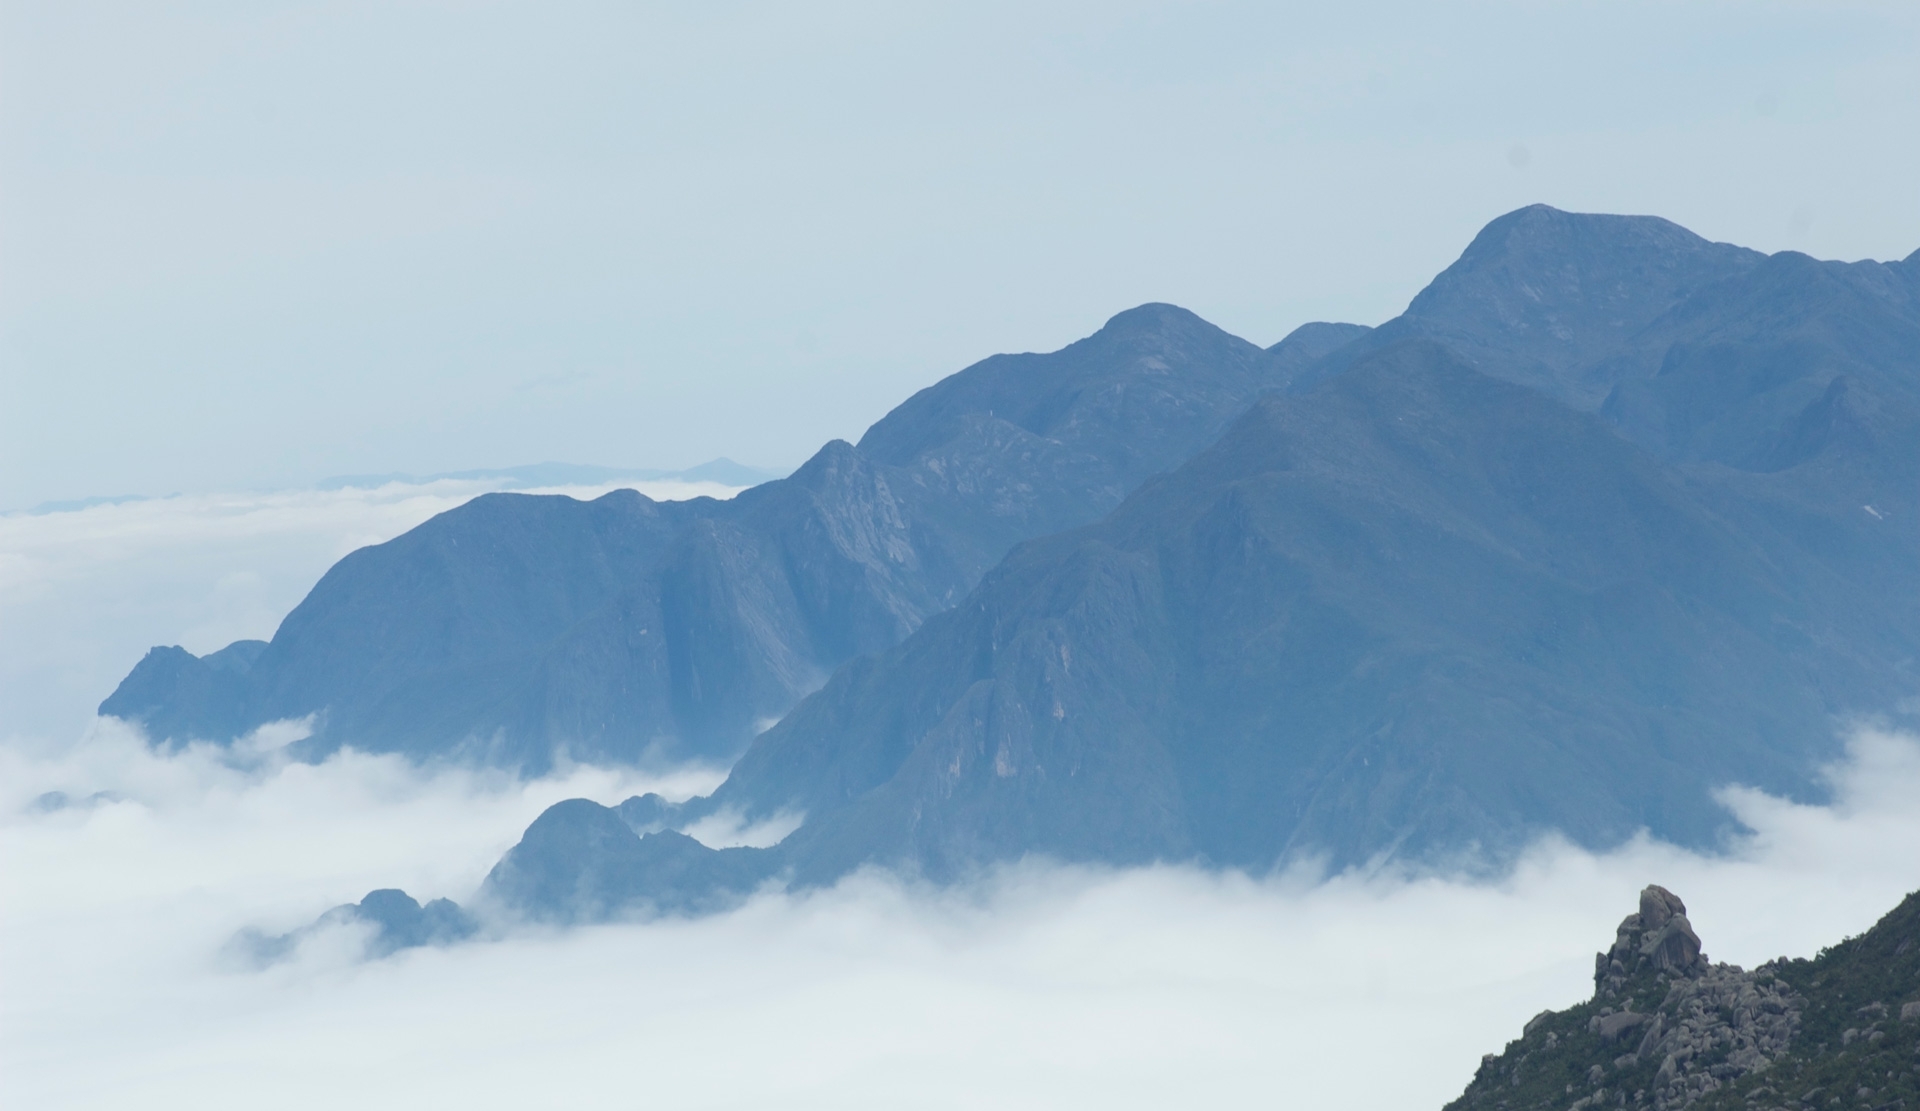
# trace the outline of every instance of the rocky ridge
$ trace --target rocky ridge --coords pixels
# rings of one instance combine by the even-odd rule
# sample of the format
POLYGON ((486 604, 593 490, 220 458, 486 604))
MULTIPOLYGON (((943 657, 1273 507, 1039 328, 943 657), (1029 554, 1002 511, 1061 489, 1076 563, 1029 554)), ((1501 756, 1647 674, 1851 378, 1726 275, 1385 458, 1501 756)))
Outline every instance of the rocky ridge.
POLYGON ((1596 955, 1595 993, 1589 1002, 1565 1011, 1540 1013, 1501 1055, 1488 1054, 1467 1091, 1447 1111, 1484 1108, 1500 1111, 1634 1107, 1679 1111, 1742 1077, 1767 1070, 1792 1045, 1806 1001, 1766 965, 1752 972, 1708 960, 1678 895, 1652 884, 1642 891, 1639 910, 1622 920, 1611 949, 1596 955))
POLYGON ((1642 892, 1639 911, 1622 921, 1611 949, 1597 955, 1593 999, 1567 1010, 1541 1012, 1501 1054, 1487 1054, 1466 1091, 1446 1111, 1588 1110, 1609 1107, 1647 1108, 1656 1111, 1784 1111, 1838 1108, 1865 1111, 1900 1111, 1920 1104, 1920 895, 1911 896, 1870 931, 1806 959, 1777 959, 1750 971, 1708 960, 1677 896, 1656 885, 1642 892))

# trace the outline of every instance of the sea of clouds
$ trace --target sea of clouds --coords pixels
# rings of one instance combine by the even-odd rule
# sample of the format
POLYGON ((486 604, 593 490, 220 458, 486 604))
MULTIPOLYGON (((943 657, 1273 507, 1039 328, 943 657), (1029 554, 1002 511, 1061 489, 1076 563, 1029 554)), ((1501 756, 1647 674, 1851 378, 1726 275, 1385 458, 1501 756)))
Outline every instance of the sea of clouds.
MULTIPOLYGON (((1857 727, 1824 806, 1803 806, 1731 786, 1723 798, 1748 831, 1710 856, 1642 840, 1602 854, 1545 841, 1497 880, 1389 869, 1327 877, 1301 872, 1258 878, 1169 867, 1118 872, 1030 862, 944 892, 869 874, 808 895, 760 897, 728 915, 512 936, 363 963, 351 929, 319 937, 288 964, 243 972, 222 958, 222 946, 240 927, 290 928, 378 886, 463 899, 542 807, 567 796, 611 802, 648 789, 679 798, 713 786, 712 770, 660 775, 573 766, 536 782, 349 752, 312 766, 276 758, 269 738, 238 756, 201 747, 159 755, 125 726, 97 720, 63 737, 15 729, 0 747, 0 1107, 457 1107, 892 1108, 1439 1107, 1535 1013, 1588 995, 1593 958, 1648 881, 1681 893, 1712 957, 1750 965, 1777 955, 1802 955, 1871 925, 1920 879, 1920 740, 1857 727)), ((112 623, 87 607, 141 594, 136 574, 154 591, 192 581, 190 526, 107 530, 124 548, 104 555, 76 528, 69 559, 41 533, 42 589, 63 593, 76 625, 112 623)), ((339 524, 261 527, 262 581, 296 580, 272 553, 313 562, 404 528, 425 513, 367 499, 351 512, 319 499, 339 524)), ((225 509, 210 506, 201 552, 224 548, 225 509)), ((192 603, 151 599, 155 612, 195 617, 192 603)), ((210 633, 200 650, 269 625, 210 633)))

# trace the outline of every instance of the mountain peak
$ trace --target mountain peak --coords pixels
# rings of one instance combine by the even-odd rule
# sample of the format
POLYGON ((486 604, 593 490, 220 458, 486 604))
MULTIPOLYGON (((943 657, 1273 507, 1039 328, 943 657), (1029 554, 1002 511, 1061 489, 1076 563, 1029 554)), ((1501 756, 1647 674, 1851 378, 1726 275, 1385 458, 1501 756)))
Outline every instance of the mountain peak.
POLYGON ((1619 302, 1632 290, 1625 287, 1632 278, 1651 280, 1660 300, 1670 303, 1701 271, 1743 271, 1765 257, 1751 250, 1707 240, 1661 217, 1567 212, 1539 203, 1495 218, 1477 234, 1458 258, 1412 301, 1409 315, 1428 313, 1462 300, 1495 294, 1494 307, 1509 307, 1518 298, 1545 303, 1595 294, 1619 302), (1492 282, 1500 281, 1509 288, 1494 290, 1492 282))
POLYGON ((1596 408, 1614 383, 1582 372, 1624 349, 1634 335, 1696 291, 1750 270, 1766 257, 1757 252, 1707 240, 1670 221, 1657 217, 1565 212, 1542 204, 1503 214, 1485 226, 1456 260, 1413 299, 1403 315, 1377 331, 1380 343, 1416 333, 1448 343, 1484 371, 1537 388, 1583 408, 1596 408))
POLYGON ((1708 241, 1676 223, 1658 216, 1570 212, 1544 204, 1533 204, 1499 216, 1483 227, 1462 254, 1463 261, 1493 250, 1540 250, 1608 244, 1617 247, 1636 242, 1667 250, 1686 250, 1709 245, 1708 241))
POLYGON ((1140 467, 1128 470, 1128 485, 1177 463, 1186 456, 1155 445, 1170 440, 1196 449, 1222 430, 1269 381, 1262 350, 1176 305, 1150 302, 1116 314, 1098 331, 1055 352, 993 355, 915 394, 868 429, 857 446, 874 461, 902 466, 951 442, 967 422, 985 417, 1067 446, 1067 450, 1123 460, 1141 459, 1140 467))
POLYGON ((1371 326, 1337 322, 1315 321, 1298 326, 1279 341, 1267 349, 1269 353, 1275 354, 1298 350, 1307 358, 1319 358, 1372 331, 1371 326))
POLYGON ((1702 950, 1702 944, 1687 918, 1687 909, 1680 897, 1660 885, 1648 885, 1640 894, 1638 912, 1628 915, 1618 927, 1613 945, 1607 952, 1596 956, 1595 999, 1615 999, 1635 975, 1651 970, 1654 974, 1698 978, 1712 965, 1702 950))
POLYGON ((1123 335, 1161 332, 1199 328, 1209 331, 1219 331, 1216 327, 1191 311, 1169 303, 1149 302, 1121 312, 1110 318, 1095 335, 1123 335))
MULTIPOLYGON (((1634 1106, 1654 1111, 1818 1105, 1824 1090, 1863 1090, 1861 1079, 1880 1084, 1899 1059, 1891 1051, 1869 1068, 1851 1067, 1857 1078, 1844 1086, 1834 1083, 1835 1053, 1865 1030, 1848 1031, 1840 1047, 1825 1040, 1841 1031, 1809 991, 1822 983, 1813 966, 1837 963, 1829 949, 1815 962, 1777 960, 1752 971, 1707 960, 1687 919, 1684 903, 1667 889, 1651 884, 1640 893, 1640 910, 1623 920, 1612 948, 1597 955, 1595 997, 1565 1010, 1540 1012, 1500 1054, 1487 1054, 1466 1090, 1443 1111, 1537 1111, 1634 1106), (1805 1068, 1808 1056, 1820 1058, 1820 1069, 1805 1068)), ((1871 1028, 1873 1006, 1885 1017, 1885 1003, 1854 1010, 1862 1000, 1850 999, 1838 1019, 1871 1028)), ((1881 1093, 1879 1107, 1898 1108, 1902 1101, 1881 1093)), ((1892 1050, 1896 1039, 1874 1036, 1892 1050)))
POLYGON ((1299 326, 1265 351, 1270 372, 1278 382, 1296 388, 1309 384, 1302 381, 1302 373, 1340 349, 1357 343, 1374 330, 1368 326, 1348 323, 1310 322, 1299 326))

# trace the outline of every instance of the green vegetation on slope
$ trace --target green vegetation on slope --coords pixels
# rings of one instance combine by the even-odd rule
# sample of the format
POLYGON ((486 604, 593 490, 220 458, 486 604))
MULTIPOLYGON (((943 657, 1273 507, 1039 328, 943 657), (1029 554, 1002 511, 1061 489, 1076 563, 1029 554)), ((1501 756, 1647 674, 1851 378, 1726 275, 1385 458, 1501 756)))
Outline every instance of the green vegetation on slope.
POLYGON ((1914 893, 1864 935, 1845 940, 1812 958, 1773 962, 1777 974, 1808 999, 1801 1030, 1789 1054, 1765 1074, 1748 1077, 1700 1101, 1696 1111, 1721 1111, 1733 1108, 1920 1108, 1920 911, 1920 893, 1914 893))
POLYGON ((1607 974, 1607 957, 1639 952, 1656 937, 1638 915, 1628 916, 1612 954, 1602 954, 1595 999, 1565 1010, 1538 1015, 1500 1055, 1487 1055, 1469 1088, 1446 1111, 1583 1111, 1608 1107, 1642 1107, 1658 1111, 1809 1111, 1832 1108, 1863 1111, 1920 1111, 1920 893, 1915 893, 1864 935, 1844 941, 1811 959, 1778 959, 1749 973, 1728 965, 1664 968, 1644 959, 1623 976, 1607 974))

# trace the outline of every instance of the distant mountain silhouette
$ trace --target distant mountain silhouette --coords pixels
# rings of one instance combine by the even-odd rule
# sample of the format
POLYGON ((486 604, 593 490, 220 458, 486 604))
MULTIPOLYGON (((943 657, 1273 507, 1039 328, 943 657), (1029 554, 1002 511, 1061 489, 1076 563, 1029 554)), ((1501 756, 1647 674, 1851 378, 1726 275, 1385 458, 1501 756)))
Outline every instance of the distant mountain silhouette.
POLYGON ((1343 323, 1313 322, 1300 326, 1267 350, 1276 375, 1285 381, 1288 388, 1301 388, 1302 376, 1317 366, 1326 357, 1353 344, 1372 331, 1368 326, 1343 323))
POLYGON ((1576 408, 1598 407, 1626 371, 1609 360, 1626 349, 1644 329, 1700 290, 1750 271, 1767 256, 1744 248, 1710 242, 1675 224, 1657 217, 1575 214, 1536 204, 1493 220, 1474 239, 1461 256, 1414 298, 1405 312, 1317 369, 1314 378, 1331 374, 1366 352, 1409 338, 1427 338, 1445 345, 1481 372, 1525 385, 1576 408))
POLYGON ((834 441, 788 479, 766 482, 731 499, 659 503, 627 490, 592 501, 504 494, 481 497, 392 541, 352 553, 327 574, 244 670, 224 671, 177 648, 155 648, 101 706, 101 713, 143 723, 156 740, 227 739, 269 721, 314 715, 318 731, 302 750, 317 755, 342 744, 425 757, 454 757, 539 772, 559 757, 630 762, 644 757, 729 759, 847 659, 887 648, 964 595, 1015 542, 1097 519, 1148 476, 1172 469, 1212 440, 1263 391, 1286 382, 1276 358, 1174 306, 1147 305, 1118 315, 1096 334, 1053 354, 994 356, 918 393, 870 429, 858 447, 834 441))
MULTIPOLYGON (((1515 356, 1498 345, 1511 313, 1498 281, 1436 323, 1450 296, 1424 292, 1408 315, 1289 367, 1299 393, 1263 400, 1218 443, 1170 476, 1148 482, 1103 521, 1019 545, 964 601, 885 653, 854 660, 753 745, 715 795, 676 807, 650 796, 604 812, 629 820, 635 845, 715 811, 743 821, 799 810, 807 821, 775 849, 740 851, 697 899, 683 869, 701 852, 680 844, 678 880, 645 906, 694 909, 759 882, 818 884, 873 863, 940 879, 1032 853, 1110 864, 1187 859, 1260 870, 1298 853, 1345 861, 1511 848, 1548 829, 1600 846, 1643 828, 1685 844, 1710 844, 1726 819, 1709 792, 1736 781, 1806 798, 1845 718, 1898 712, 1920 679, 1920 333, 1914 329, 1920 254, 1900 263, 1833 264, 1709 245, 1664 222, 1525 210, 1489 228, 1568 229, 1560 261, 1533 236, 1526 252, 1472 252, 1434 284, 1473 288, 1462 276, 1494 256, 1552 328, 1524 330, 1515 356), (1577 293, 1608 273, 1696 276, 1618 299, 1632 312, 1580 312, 1577 293), (1541 273, 1567 275, 1562 312, 1541 273)), ((571 871, 596 868, 594 851, 575 842, 563 855, 571 871)), ((518 907, 506 887, 490 882, 485 900, 518 907)))
POLYGON ((1476 372, 1435 344, 1411 340, 1376 353, 1309 395, 1263 402, 1214 448, 1138 493, 1100 524, 1021 545, 965 602, 884 655, 851 665, 754 744, 723 787, 695 810, 730 809, 746 820, 797 809, 809 818, 783 852, 799 880, 824 880, 876 860, 940 878, 1029 853, 1116 863, 1198 858, 1258 871, 1297 853, 1330 853, 1336 862, 1475 844, 1495 848, 1552 828, 1588 845, 1616 842, 1642 827, 1683 843, 1707 843, 1721 822, 1708 792, 1732 781, 1794 794, 1832 742, 1831 713, 1890 706, 1906 692, 1920 628, 1827 603, 1829 586, 1801 581, 1767 536, 1750 537, 1703 502, 1684 477, 1612 433, 1603 421, 1476 372))
POLYGON ((1894 264, 1823 262, 1785 251, 1729 280, 1708 287, 1651 323, 1608 365, 1620 380, 1602 410, 1629 436, 1670 460, 1714 462, 1747 471, 1781 472, 1836 446, 1852 457, 1872 456, 1883 463, 1914 463, 1911 417, 1920 397, 1920 253, 1894 264))
POLYGON ((540 768, 557 753, 631 759, 651 745, 740 760, 714 795, 677 805, 649 795, 611 808, 576 799, 542 817, 488 879, 479 906, 550 921, 717 907, 761 884, 815 884, 876 864, 943 880, 1028 854, 1118 864, 1180 859, 1259 871, 1299 855, 1340 862, 1506 852, 1545 831, 1604 846, 1642 829, 1690 845, 1711 844, 1726 819, 1711 789, 1736 781, 1805 799, 1848 716, 1900 714, 1920 685, 1920 253, 1900 263, 1828 263, 1710 243, 1660 218, 1577 215, 1537 206, 1496 219, 1400 316, 1375 329, 1315 323, 1264 351, 1169 305, 1141 306, 1059 353, 993 357, 919 392, 852 444, 832 443, 793 476, 722 502, 486 497, 338 564, 248 667, 157 649, 103 707, 172 736, 318 712, 319 740, 540 768), (786 813, 806 820, 776 848, 715 851, 677 831, 716 814, 750 822, 786 813))

